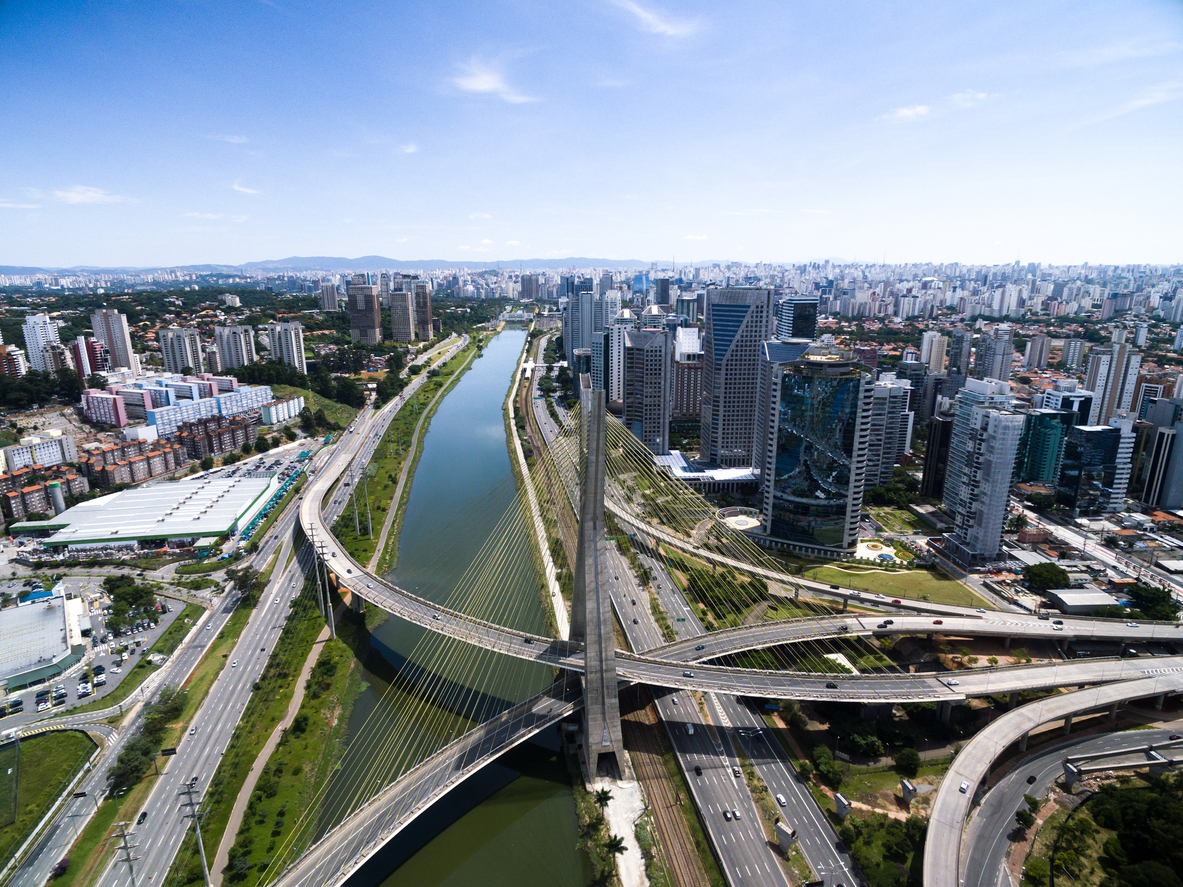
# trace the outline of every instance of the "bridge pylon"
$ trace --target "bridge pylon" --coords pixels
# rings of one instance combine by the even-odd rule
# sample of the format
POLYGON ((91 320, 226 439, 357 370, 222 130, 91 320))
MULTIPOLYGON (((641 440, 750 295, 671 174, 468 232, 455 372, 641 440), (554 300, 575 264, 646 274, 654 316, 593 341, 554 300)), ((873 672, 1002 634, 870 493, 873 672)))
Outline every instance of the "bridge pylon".
POLYGON ((585 643, 584 708, 584 752, 588 775, 592 779, 599 775, 623 775, 626 771, 621 728, 611 601, 607 588, 608 566, 606 529, 604 517, 606 426, 605 391, 592 389, 591 376, 584 374, 579 379, 581 416, 580 433, 582 488, 574 579, 570 638, 585 643))

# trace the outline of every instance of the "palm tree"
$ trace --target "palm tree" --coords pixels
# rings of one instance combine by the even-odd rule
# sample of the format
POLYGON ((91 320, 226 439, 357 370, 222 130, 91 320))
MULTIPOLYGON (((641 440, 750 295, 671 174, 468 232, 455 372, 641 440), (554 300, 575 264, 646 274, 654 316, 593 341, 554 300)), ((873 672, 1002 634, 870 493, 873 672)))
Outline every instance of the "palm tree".
POLYGON ((605 849, 609 852, 615 855, 622 855, 627 849, 623 838, 615 835, 610 835, 605 844, 605 849))
POLYGON ((610 790, 604 789, 600 789, 595 792, 593 797, 594 801, 602 812, 612 800, 612 796, 610 790))

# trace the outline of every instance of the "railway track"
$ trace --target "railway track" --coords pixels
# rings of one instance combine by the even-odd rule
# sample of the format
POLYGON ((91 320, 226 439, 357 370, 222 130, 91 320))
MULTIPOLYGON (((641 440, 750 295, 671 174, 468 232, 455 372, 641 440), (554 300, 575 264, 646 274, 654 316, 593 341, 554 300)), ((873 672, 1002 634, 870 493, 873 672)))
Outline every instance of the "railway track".
POLYGON ((634 687, 623 694, 622 717, 623 739, 635 771, 643 786, 656 827, 658 841, 674 882, 679 887, 711 887, 682 813, 678 808, 678 798, 664 763, 657 714, 645 688, 634 687))

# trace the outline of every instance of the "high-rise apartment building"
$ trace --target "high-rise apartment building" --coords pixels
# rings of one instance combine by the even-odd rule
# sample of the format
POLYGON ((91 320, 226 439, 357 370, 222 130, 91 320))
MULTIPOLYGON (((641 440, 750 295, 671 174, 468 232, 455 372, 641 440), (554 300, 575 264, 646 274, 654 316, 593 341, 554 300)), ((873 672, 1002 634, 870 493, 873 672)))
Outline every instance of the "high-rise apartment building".
POLYGON ((819 302, 817 294, 803 294, 790 288, 776 303, 776 338, 783 340, 794 338, 812 339, 815 337, 819 302))
POLYGON ((347 291, 347 303, 350 322, 350 341, 368 345, 378 345, 384 340, 381 328, 381 308, 379 298, 379 288, 369 282, 369 274, 358 274, 353 276, 347 291))
POLYGON ((269 323, 263 327, 269 338, 269 346, 271 358, 295 367, 301 373, 306 373, 306 366, 303 342, 303 326, 298 322, 269 323))
POLYGON ((415 313, 413 292, 396 288, 390 295, 390 304, 392 331, 392 340, 400 343, 413 341, 415 336, 415 313))
POLYGON ((892 480, 894 468, 903 454, 910 449, 914 414, 909 408, 912 384, 906 379, 897 379, 895 373, 883 373, 871 387, 871 408, 868 420, 868 450, 865 483, 868 489, 889 484, 892 480))
POLYGON ((593 388, 602 384, 608 402, 623 402, 624 394, 624 339, 626 331, 639 329, 638 319, 630 309, 621 309, 613 319, 603 334, 599 362, 592 366, 593 388))
POLYGON ((1047 367, 1049 357, 1051 340, 1048 336, 1040 334, 1033 337, 1027 343, 1024 354, 1024 368, 1029 369, 1042 369, 1047 367))
POLYGON ((216 326, 214 332, 221 370, 232 369, 256 363, 256 354, 254 343, 254 331, 252 327, 244 325, 216 326))
POLYGON ((1146 416, 1149 439, 1146 475, 1140 500, 1145 507, 1167 510, 1178 510, 1183 507, 1183 397, 1159 399, 1151 403, 1146 416))
POLYGON ((334 312, 339 310, 338 299, 337 284, 326 281, 322 281, 320 285, 319 298, 319 304, 321 312, 334 312))
POLYGON ((22 349, 0 342, 0 372, 12 378, 19 378, 25 375, 29 370, 28 362, 25 354, 22 349))
POLYGON ((138 369, 137 362, 134 356, 127 317, 115 309, 102 308, 94 311, 91 318, 94 338, 106 346, 110 354, 110 369, 128 369, 134 371, 138 369))
POLYGON ((85 382, 86 378, 95 373, 104 374, 109 372, 112 368, 109 349, 105 344, 93 338, 89 338, 79 335, 70 346, 75 368, 80 378, 85 382))
POLYGON ((947 469, 949 449, 953 424, 953 416, 946 414, 935 414, 929 420, 924 465, 921 482, 920 495, 927 499, 940 499, 943 495, 947 469))
POLYGON ((737 467, 751 464, 753 449, 753 430, 756 424, 756 384, 759 367, 761 344, 773 337, 774 320, 772 290, 758 287, 710 288, 707 293, 703 345, 703 393, 700 414, 700 457, 702 461, 726 467, 737 467))
POLYGON ((539 276, 535 274, 521 274, 520 281, 521 290, 520 297, 522 301, 538 301, 541 297, 541 289, 539 276))
POLYGON ((28 361, 31 369, 44 372, 53 372, 46 366, 46 346, 60 345, 59 325, 57 321, 44 314, 34 314, 27 317, 23 325, 23 331, 28 361))
POLYGON ((973 334, 971 330, 957 329, 950 334, 950 343, 948 351, 948 371, 950 375, 957 374, 964 376, 969 376, 973 338, 973 334))
POLYGON ((1029 410, 1021 444, 1016 476, 1019 481, 1031 483, 1054 484, 1058 478, 1065 443, 1069 429, 1074 426, 1075 413, 1060 410, 1038 408, 1029 410))
POLYGON ((170 327, 156 331, 165 368, 169 373, 201 373, 204 369, 202 344, 198 330, 191 327, 170 327))
POLYGON ((1014 468, 1026 417, 1010 409, 1013 402, 1009 382, 995 379, 969 379, 954 401, 954 416, 943 500, 944 507, 953 521, 954 531, 945 535, 945 550, 955 560, 965 565, 995 558, 999 551, 1014 468))
POLYGON ((1081 339, 1073 338, 1065 341, 1062 351, 1060 363, 1063 369, 1074 370, 1078 368, 1082 364, 1086 348, 1086 343, 1081 339))
POLYGON ((1013 339, 1013 327, 1008 324, 1000 324, 990 333, 983 335, 979 341, 974 368, 974 377, 980 379, 998 379, 1004 381, 1009 381, 1014 354, 1013 339))
POLYGON ((1117 411, 1130 411, 1142 358, 1141 353, 1130 349, 1128 345, 1121 343, 1094 347, 1089 353, 1085 387, 1095 393, 1088 425, 1104 425, 1117 411))
POLYGON ((624 378, 623 423, 632 434, 656 455, 668 455, 670 412, 672 401, 670 388, 671 376, 671 337, 667 330, 627 330, 624 335, 623 374, 624 378))
POLYGON ((668 307, 671 303, 670 299, 671 295, 670 280, 667 278, 658 278, 653 281, 654 304, 668 307))
POLYGON ((866 477, 872 405, 871 374, 848 352, 817 344, 771 341, 762 343, 759 382, 761 410, 752 467, 758 472, 762 495, 762 534, 787 548, 804 553, 847 552, 857 544, 866 477))
POLYGON ((1093 391, 1080 388, 1077 380, 1056 380, 1052 388, 1044 391, 1041 397, 1035 398, 1035 405, 1046 409, 1071 412, 1074 416, 1072 425, 1089 425, 1092 412, 1092 405, 1096 395, 1093 391))
POLYGON ((926 366, 930 374, 943 374, 949 338, 939 334, 930 339, 927 355, 922 347, 921 360, 926 366))

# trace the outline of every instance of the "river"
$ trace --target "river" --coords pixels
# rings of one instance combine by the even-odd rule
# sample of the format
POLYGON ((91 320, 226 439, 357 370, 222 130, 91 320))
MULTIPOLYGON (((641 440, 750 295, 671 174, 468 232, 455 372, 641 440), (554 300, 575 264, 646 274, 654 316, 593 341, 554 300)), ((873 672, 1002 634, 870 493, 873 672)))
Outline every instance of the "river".
MULTIPOLYGON (((524 331, 508 330, 496 335, 441 405, 431 421, 409 495, 393 582, 419 595, 526 631, 547 632, 525 534, 507 529, 516 492, 505 435, 502 406, 525 340, 524 331)), ((399 836, 351 881, 357 887, 517 887, 524 884, 584 887, 593 875, 585 855, 577 849, 578 829, 569 778, 557 748, 557 733, 551 731, 507 754, 462 784, 399 836)), ((408 767, 417 749, 438 744, 442 737, 540 690, 552 680, 549 668, 474 651, 458 642, 444 641, 398 619, 389 619, 374 631, 366 688, 351 715, 349 749, 332 787, 322 828, 338 818, 347 798, 372 790, 377 783, 408 767)))

